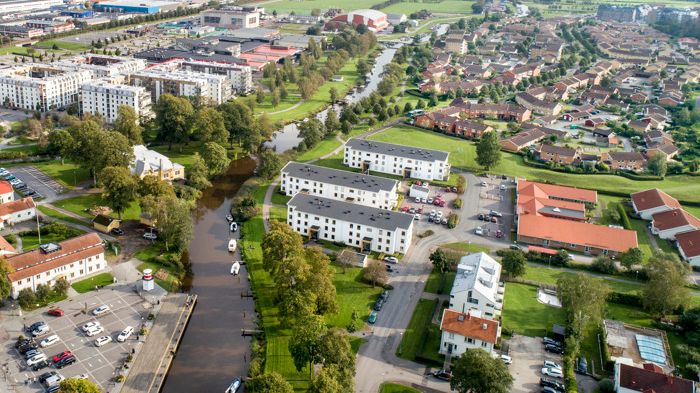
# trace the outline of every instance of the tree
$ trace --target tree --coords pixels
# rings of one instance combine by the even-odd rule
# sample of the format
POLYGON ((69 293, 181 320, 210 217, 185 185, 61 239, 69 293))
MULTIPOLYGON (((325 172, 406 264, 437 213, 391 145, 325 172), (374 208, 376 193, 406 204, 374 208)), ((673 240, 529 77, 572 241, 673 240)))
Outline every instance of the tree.
POLYGON ((514 278, 521 276, 525 273, 526 269, 527 261, 523 252, 519 250, 503 250, 500 254, 502 257, 501 264, 502 262, 503 269, 508 275, 509 277, 514 278))
POLYGON ((208 175, 209 171, 206 163, 200 155, 196 151, 193 157, 193 161, 187 174, 187 184, 199 190, 202 190, 211 186, 211 184, 208 179, 208 175))
POLYGON ((337 373, 334 378, 343 386, 342 391, 354 391, 355 360, 355 356, 346 332, 337 328, 327 330, 327 332, 321 337, 320 347, 324 368, 335 366, 337 367, 337 373))
POLYGON ((261 247, 263 252, 263 269, 270 273, 274 277, 279 270, 282 261, 295 254, 301 253, 304 246, 302 237, 285 223, 280 222, 275 220, 271 220, 268 232, 264 235, 261 247))
POLYGON ((324 120, 325 134, 326 136, 330 136, 335 135, 340 127, 340 123, 336 111, 332 107, 327 110, 326 117, 325 122, 324 120))
POLYGON ((591 269, 598 272, 605 274, 612 274, 616 273, 617 269, 614 261, 609 257, 605 255, 602 255, 595 257, 591 265, 591 269))
POLYGON ((126 105, 122 105, 118 107, 118 114, 114 126, 114 130, 124 135, 128 140, 131 145, 143 144, 142 136, 143 128, 140 126, 138 116, 134 108, 126 105))
POLYGON ((12 284, 7 275, 12 272, 12 268, 4 257, 0 261, 0 303, 10 295, 12 291, 12 284))
POLYGON ((169 195, 174 193, 172 186, 165 181, 154 175, 149 175, 138 181, 137 189, 137 193, 139 197, 144 197, 148 195, 158 196, 165 195, 169 195))
POLYGON ((324 125, 316 118, 314 117, 302 123, 298 126, 299 131, 299 135, 304 141, 305 145, 309 148, 314 146, 319 143, 325 134, 324 125))
POLYGON ((620 256, 620 262, 622 266, 629 270, 636 265, 641 265, 643 262, 643 255, 642 251, 638 248, 631 248, 624 252, 620 256))
POLYGON ((686 305, 689 298, 689 291, 685 286, 687 283, 688 268, 686 264, 680 261, 677 255, 657 250, 648 261, 646 265, 646 273, 649 279, 643 291, 642 301, 644 308, 655 315, 666 316, 681 306, 686 305))
POLYGON ((668 166, 667 156, 664 152, 658 152, 648 159, 647 163, 647 167, 649 171, 655 175, 663 178, 666 174, 668 166))
POLYGON ((204 107, 199 109, 195 115, 193 123, 193 135, 204 142, 216 142, 220 144, 226 143, 229 139, 229 132, 226 128, 223 115, 215 109, 210 107, 204 107))
POLYGON ((292 334, 288 345, 289 351, 293 359, 297 371, 301 371, 304 367, 308 366, 310 375, 313 376, 313 365, 319 363, 323 360, 321 350, 321 339, 327 330, 323 317, 316 315, 310 315, 305 318, 292 330, 292 334))
POLYGON ((262 149, 258 155, 259 163, 259 170, 258 172, 260 176, 266 179, 272 179, 277 176, 282 165, 282 162, 279 156, 271 149, 262 149))
POLYGON ((51 132, 49 135, 48 152, 52 155, 61 157, 61 163, 63 166, 65 158, 69 157, 73 153, 74 149, 74 141, 72 135, 66 130, 61 129, 51 132))
POLYGON ((363 276, 364 280, 370 282, 374 286, 378 285, 383 286, 388 282, 388 274, 384 265, 384 264, 379 261, 373 260, 368 263, 367 266, 363 268, 363 276))
MULTIPOLYGON (((450 262, 447 256, 444 251, 440 247, 430 254, 429 258, 433 265, 435 270, 437 270, 440 274, 441 279, 441 283, 444 282, 445 275, 450 269, 450 262)), ((442 288, 442 285, 439 287, 442 288)))
POLYGON ((150 216, 159 230, 159 237, 164 241, 166 250, 169 250, 171 245, 176 247, 177 250, 184 250, 188 247, 192 234, 192 220, 190 212, 190 208, 186 200, 177 198, 173 195, 164 195, 159 197, 149 196, 144 197, 141 202, 142 211, 150 216))
POLYGON ((345 274, 348 268, 354 267, 355 261, 354 250, 347 248, 342 251, 338 253, 336 258, 335 263, 341 267, 343 275, 345 274))
POLYGON ((323 368, 311 382, 309 390, 310 393, 327 393, 346 392, 350 391, 343 388, 343 386, 339 380, 340 378, 340 372, 337 366, 331 365, 323 368))
POLYGON ((330 87, 332 88, 329 91, 330 99, 330 103, 333 104, 338 100, 339 96, 338 90, 334 87, 330 87))
POLYGON ((483 134, 477 146, 476 153, 477 153, 476 162, 480 165, 487 171, 491 168, 497 165, 500 159, 501 152, 497 132, 495 131, 491 131, 483 134))
POLYGON ((102 196, 108 203, 113 210, 116 211, 120 220, 122 212, 129 207, 130 203, 136 198, 137 182, 127 168, 119 167, 107 167, 101 173, 101 182, 103 186, 103 191, 102 196))
POLYGON ((25 288, 19 291, 18 297, 18 301, 21 307, 26 309, 34 306, 37 302, 37 296, 31 288, 25 288))
POLYGON ((158 139, 168 143, 168 149, 171 150, 174 142, 185 142, 189 140, 191 119, 194 113, 194 109, 190 101, 182 97, 176 97, 169 94, 162 94, 154 107, 155 117, 155 121, 158 131, 158 139))
POLYGON ((588 326, 598 326, 602 318, 609 290, 608 286, 600 280, 584 274, 579 273, 561 277, 557 280, 558 296, 566 313, 571 333, 579 342, 588 326))
POLYGON ((320 314, 329 314, 336 313, 339 307, 337 302, 336 289, 333 283, 333 278, 334 272, 330 267, 330 260, 328 256, 323 253, 320 247, 309 247, 305 249, 305 260, 310 269, 303 283, 303 289, 314 294, 315 302, 315 313, 320 314))
POLYGON ((283 376, 275 372, 269 372, 246 380, 245 385, 246 391, 250 393, 295 393, 290 383, 285 380, 283 376))
POLYGON ((87 379, 77 378, 76 377, 63 380, 60 384, 60 391, 63 393, 100 393, 101 391, 99 387, 93 382, 87 379))
POLYGON ((217 175, 223 172, 230 164, 230 160, 228 157, 226 149, 217 143, 213 142, 207 142, 204 146, 204 161, 206 164, 208 169, 209 175, 217 175))
POLYGON ((70 284, 65 277, 59 277, 54 284, 53 289, 53 291, 64 296, 67 294, 69 287, 70 289, 70 284))
POLYGON ((450 381, 450 388, 460 393, 508 393, 512 387, 513 381, 507 366, 499 358, 495 358, 485 351, 480 349, 473 349, 467 351, 454 361, 452 369, 453 375, 450 381))

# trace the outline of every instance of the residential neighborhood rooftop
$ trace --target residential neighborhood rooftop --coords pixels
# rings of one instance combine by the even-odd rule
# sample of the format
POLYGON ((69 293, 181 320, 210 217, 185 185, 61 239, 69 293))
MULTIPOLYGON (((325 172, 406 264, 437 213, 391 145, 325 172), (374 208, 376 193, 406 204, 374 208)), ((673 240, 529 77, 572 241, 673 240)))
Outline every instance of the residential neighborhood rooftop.
POLYGON ((372 192, 389 191, 393 190, 397 185, 399 181, 383 177, 369 175, 324 167, 308 164, 300 163, 291 161, 281 171, 283 175, 286 174, 291 177, 300 178, 332 184, 340 186, 350 187, 372 192))
POLYGON ((356 150, 372 153, 384 154, 389 155, 425 161, 446 161, 448 158, 448 153, 443 151, 419 148, 382 142, 372 141, 354 138, 346 141, 346 146, 356 150))
POLYGON ((471 313, 462 313, 449 309, 444 309, 441 325, 441 330, 461 335, 461 336, 474 338, 483 341, 495 344, 497 340, 499 327, 499 322, 471 315, 471 313))

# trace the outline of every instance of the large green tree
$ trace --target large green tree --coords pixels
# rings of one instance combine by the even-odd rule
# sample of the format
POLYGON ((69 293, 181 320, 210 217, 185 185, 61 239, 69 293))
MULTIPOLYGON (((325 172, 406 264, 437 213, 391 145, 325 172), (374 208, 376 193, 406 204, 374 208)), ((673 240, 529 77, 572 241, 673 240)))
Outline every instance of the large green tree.
POLYGON ((467 351, 455 360, 453 364, 452 371, 453 376, 450 381, 450 388, 460 393, 509 393, 514 380, 505 364, 500 359, 492 357, 489 353, 480 349, 473 349, 467 351))
POLYGON ((139 197, 144 197, 148 195, 152 195, 157 197, 164 195, 169 195, 174 193, 173 187, 165 181, 160 179, 156 176, 152 175, 149 175, 138 181, 137 193, 139 197))
POLYGON ((191 123, 194 113, 194 109, 190 101, 183 97, 178 97, 168 94, 162 94, 154 107, 155 117, 155 121, 158 131, 158 139, 168 143, 168 149, 171 150, 174 143, 180 143, 189 141, 191 130, 191 123))
POLYGON ((282 166, 282 161, 275 151, 271 149, 262 149, 258 155, 259 163, 259 168, 258 172, 260 176, 264 178, 269 180, 274 178, 278 175, 280 170, 282 166))
POLYGON ((609 291, 609 287, 599 279, 581 273, 561 276, 557 282, 558 292, 558 296, 566 313, 572 335, 580 341, 587 327, 600 325, 605 308, 606 301, 609 291))
POLYGON ((60 384, 60 391, 63 393, 100 393, 101 391, 97 385, 93 382, 89 380, 80 378, 70 378, 63 380, 60 384))
POLYGON ((141 201, 142 211, 151 217, 159 231, 159 236, 164 242, 166 250, 169 250, 171 246, 175 246, 177 250, 184 250, 188 247, 192 234, 192 219, 189 205, 187 201, 178 198, 173 195, 164 195, 156 197, 151 195, 144 197, 141 201))
POLYGON ((130 204, 135 198, 138 185, 136 179, 132 176, 127 168, 121 167, 107 167, 101 171, 101 181, 103 188, 102 196, 108 203, 113 210, 117 212, 119 219, 121 220, 122 212, 128 208, 130 204))
POLYGON ((126 137, 120 133, 115 131, 104 131, 100 125, 91 120, 87 120, 70 127, 69 131, 72 135, 74 148, 71 156, 81 167, 89 169, 93 176, 94 183, 98 184, 98 176, 104 168, 112 166, 125 168, 129 166, 133 159, 133 150, 126 137))
POLYGON ((290 383, 285 380, 283 376, 275 372, 269 372, 246 380, 245 385, 246 391, 249 393, 295 393, 290 383))
POLYGON ((216 142, 220 144, 225 144, 229 139, 229 132, 225 125, 224 118, 222 114, 214 108, 208 107, 203 107, 196 112, 193 123, 193 136, 202 141, 209 142, 216 142))
POLYGON ((320 247, 309 247, 305 249, 306 261, 310 267, 310 272, 304 284, 307 290, 314 293, 316 298, 315 311, 319 314, 330 314, 337 313, 339 309, 336 293, 336 288, 332 282, 334 271, 331 267, 329 257, 323 253, 320 247))
POLYGON ((310 315, 299 322, 292 331, 288 346, 297 371, 301 371, 308 366, 310 375, 313 375, 313 365, 322 362, 321 342, 323 335, 326 334, 327 330, 323 317, 316 315, 310 315))
POLYGON ((263 268, 274 277, 280 269, 281 261, 293 255, 303 252, 304 245, 301 236, 285 223, 280 222, 276 220, 270 220, 270 226, 268 231, 264 235, 262 243, 263 259, 263 268))
POLYGON ((64 164, 65 159, 70 157, 75 148, 74 144, 75 142, 70 132, 63 129, 59 129, 50 133, 48 139, 48 152, 52 155, 61 157, 61 164, 64 164))
POLYGON ((643 291, 642 302, 645 308, 655 315, 665 316, 671 313, 682 305, 687 305, 689 297, 689 290, 685 287, 689 270, 688 265, 679 260, 677 255, 660 251, 656 251, 653 256, 649 259, 645 267, 647 275, 649 279, 643 291))
POLYGON ((662 152, 658 152, 647 160, 647 169, 656 176, 665 177, 668 168, 667 155, 662 152))
POLYGON ((12 272, 12 268, 4 257, 0 261, 0 303, 10 295, 12 290, 12 285, 7 275, 12 272))
POLYGON ((198 190, 202 190, 211 186, 211 184, 208 179, 209 170, 206 163, 199 153, 197 151, 193 157, 192 163, 187 173, 187 184, 194 188, 198 190))
POLYGON ((125 105, 121 105, 118 109, 118 114, 114 126, 114 130, 126 136, 131 145, 137 145, 143 143, 142 135, 143 129, 140 125, 138 115, 133 107, 125 105))
POLYGON ((226 149, 217 143, 215 142, 207 142, 204 146, 204 160, 207 166, 210 175, 217 175, 223 173, 228 167, 230 163, 226 149))
POLYGON ((476 152, 477 156, 475 161, 487 171, 496 166, 500 160, 501 153, 500 149, 498 133, 495 131, 491 131, 483 134, 477 146, 476 152))
POLYGON ((503 269, 511 278, 519 277, 525 273, 527 261, 523 252, 519 250, 503 250, 499 255, 503 256, 501 262, 502 263, 503 269))

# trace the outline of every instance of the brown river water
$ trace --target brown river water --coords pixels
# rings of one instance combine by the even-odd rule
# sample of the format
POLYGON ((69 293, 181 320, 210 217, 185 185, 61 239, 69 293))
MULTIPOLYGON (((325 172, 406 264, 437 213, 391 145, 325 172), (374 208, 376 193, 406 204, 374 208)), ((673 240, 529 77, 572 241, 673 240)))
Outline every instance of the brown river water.
POLYGON ((194 213, 193 236, 188 255, 192 273, 186 281, 186 289, 198 295, 198 301, 162 390, 165 393, 223 393, 233 378, 246 376, 250 359, 250 337, 243 337, 240 330, 255 328, 253 298, 240 296, 250 290, 245 265, 241 267, 240 274, 234 278, 230 273, 233 260, 240 260, 239 252, 232 254, 227 251, 227 245, 231 236, 238 238, 240 232, 230 233, 226 217, 230 208, 230 201, 240 187, 253 173, 255 162, 248 157, 233 162, 224 175, 212 181, 212 187, 204 191, 194 213))

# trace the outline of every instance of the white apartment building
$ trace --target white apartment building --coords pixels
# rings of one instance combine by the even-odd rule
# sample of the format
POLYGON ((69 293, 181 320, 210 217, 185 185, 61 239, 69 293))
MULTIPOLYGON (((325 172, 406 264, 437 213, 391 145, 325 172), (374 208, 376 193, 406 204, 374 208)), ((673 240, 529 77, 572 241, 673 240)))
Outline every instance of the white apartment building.
POLYGON ((7 255, 6 260, 13 270, 8 276, 12 284, 12 297, 16 299, 20 291, 25 288, 29 288, 34 291, 38 285, 43 284, 52 286, 58 278, 64 277, 71 282, 105 269, 107 265, 104 255, 104 247, 102 241, 96 233, 90 233, 81 236, 66 240, 62 242, 45 244, 34 250, 14 255, 7 255))
POLYGON ((344 164, 354 168, 360 168, 364 171, 375 171, 388 174, 401 176, 405 178, 414 178, 428 180, 445 180, 449 177, 450 167, 448 160, 449 153, 441 151, 359 139, 349 139, 345 145, 344 154, 344 164))
POLYGON ((257 9, 251 9, 239 7, 228 8, 215 10, 207 10, 200 13, 200 21, 201 25, 218 27, 231 29, 254 28, 260 25, 261 12, 257 9))
POLYGON ((112 123, 116 121, 119 107, 125 105, 133 108, 140 117, 150 117, 152 113, 151 110, 152 105, 150 93, 143 87, 114 84, 104 80, 96 80, 83 85, 81 89, 81 109, 82 113, 89 113, 95 115, 100 114, 108 123, 112 123))
POLYGON ((287 223, 297 232, 311 239, 324 240, 341 243, 357 248, 363 251, 373 251, 390 254, 407 252, 411 244, 413 228, 413 215, 365 206, 353 203, 324 198, 303 193, 297 193, 288 203, 287 223))
POLYGON ((253 90, 252 69, 250 66, 227 63, 222 63, 210 61, 194 60, 174 59, 151 67, 152 70, 171 72, 179 70, 195 74, 200 73, 226 76, 230 81, 232 89, 240 93, 245 93, 253 90))
POLYGON ((468 313, 476 309, 485 318, 492 319, 501 314, 504 295, 504 288, 499 282, 501 271, 501 265, 487 254, 481 252, 463 256, 460 260, 457 268, 457 272, 450 295, 450 301, 449 308, 461 313, 468 313))
POLYGON ((109 55, 87 54, 88 55, 77 56, 70 59, 52 63, 54 65, 76 70, 87 70, 91 72, 94 78, 105 78, 137 72, 145 69, 147 65, 146 61, 142 59, 130 58, 109 55))
POLYGON ((63 108, 72 104, 79 102, 79 94, 81 86, 93 78, 89 70, 68 70, 63 67, 40 65, 24 65, 0 70, 0 104, 5 107, 16 108, 43 112, 55 109, 63 108))
POLYGON ((293 196, 300 192, 304 192, 311 195, 342 201, 352 202, 371 207, 391 210, 397 204, 399 182, 395 180, 374 176, 323 167, 295 162, 289 162, 281 171, 280 191, 288 196, 293 196))
POLYGON ((444 355, 449 355, 456 358, 471 349, 481 349, 491 353, 501 333, 500 323, 494 320, 481 318, 478 311, 474 310, 467 313, 463 313, 449 309, 444 309, 441 323, 441 343, 439 352, 444 355))
POLYGON ((227 101, 233 97, 233 92, 227 76, 181 71, 169 72, 154 70, 147 70, 129 75, 130 84, 134 86, 142 86, 151 92, 152 103, 156 103, 162 94, 169 94, 177 96, 197 96, 209 99, 211 103, 218 105, 227 101))

